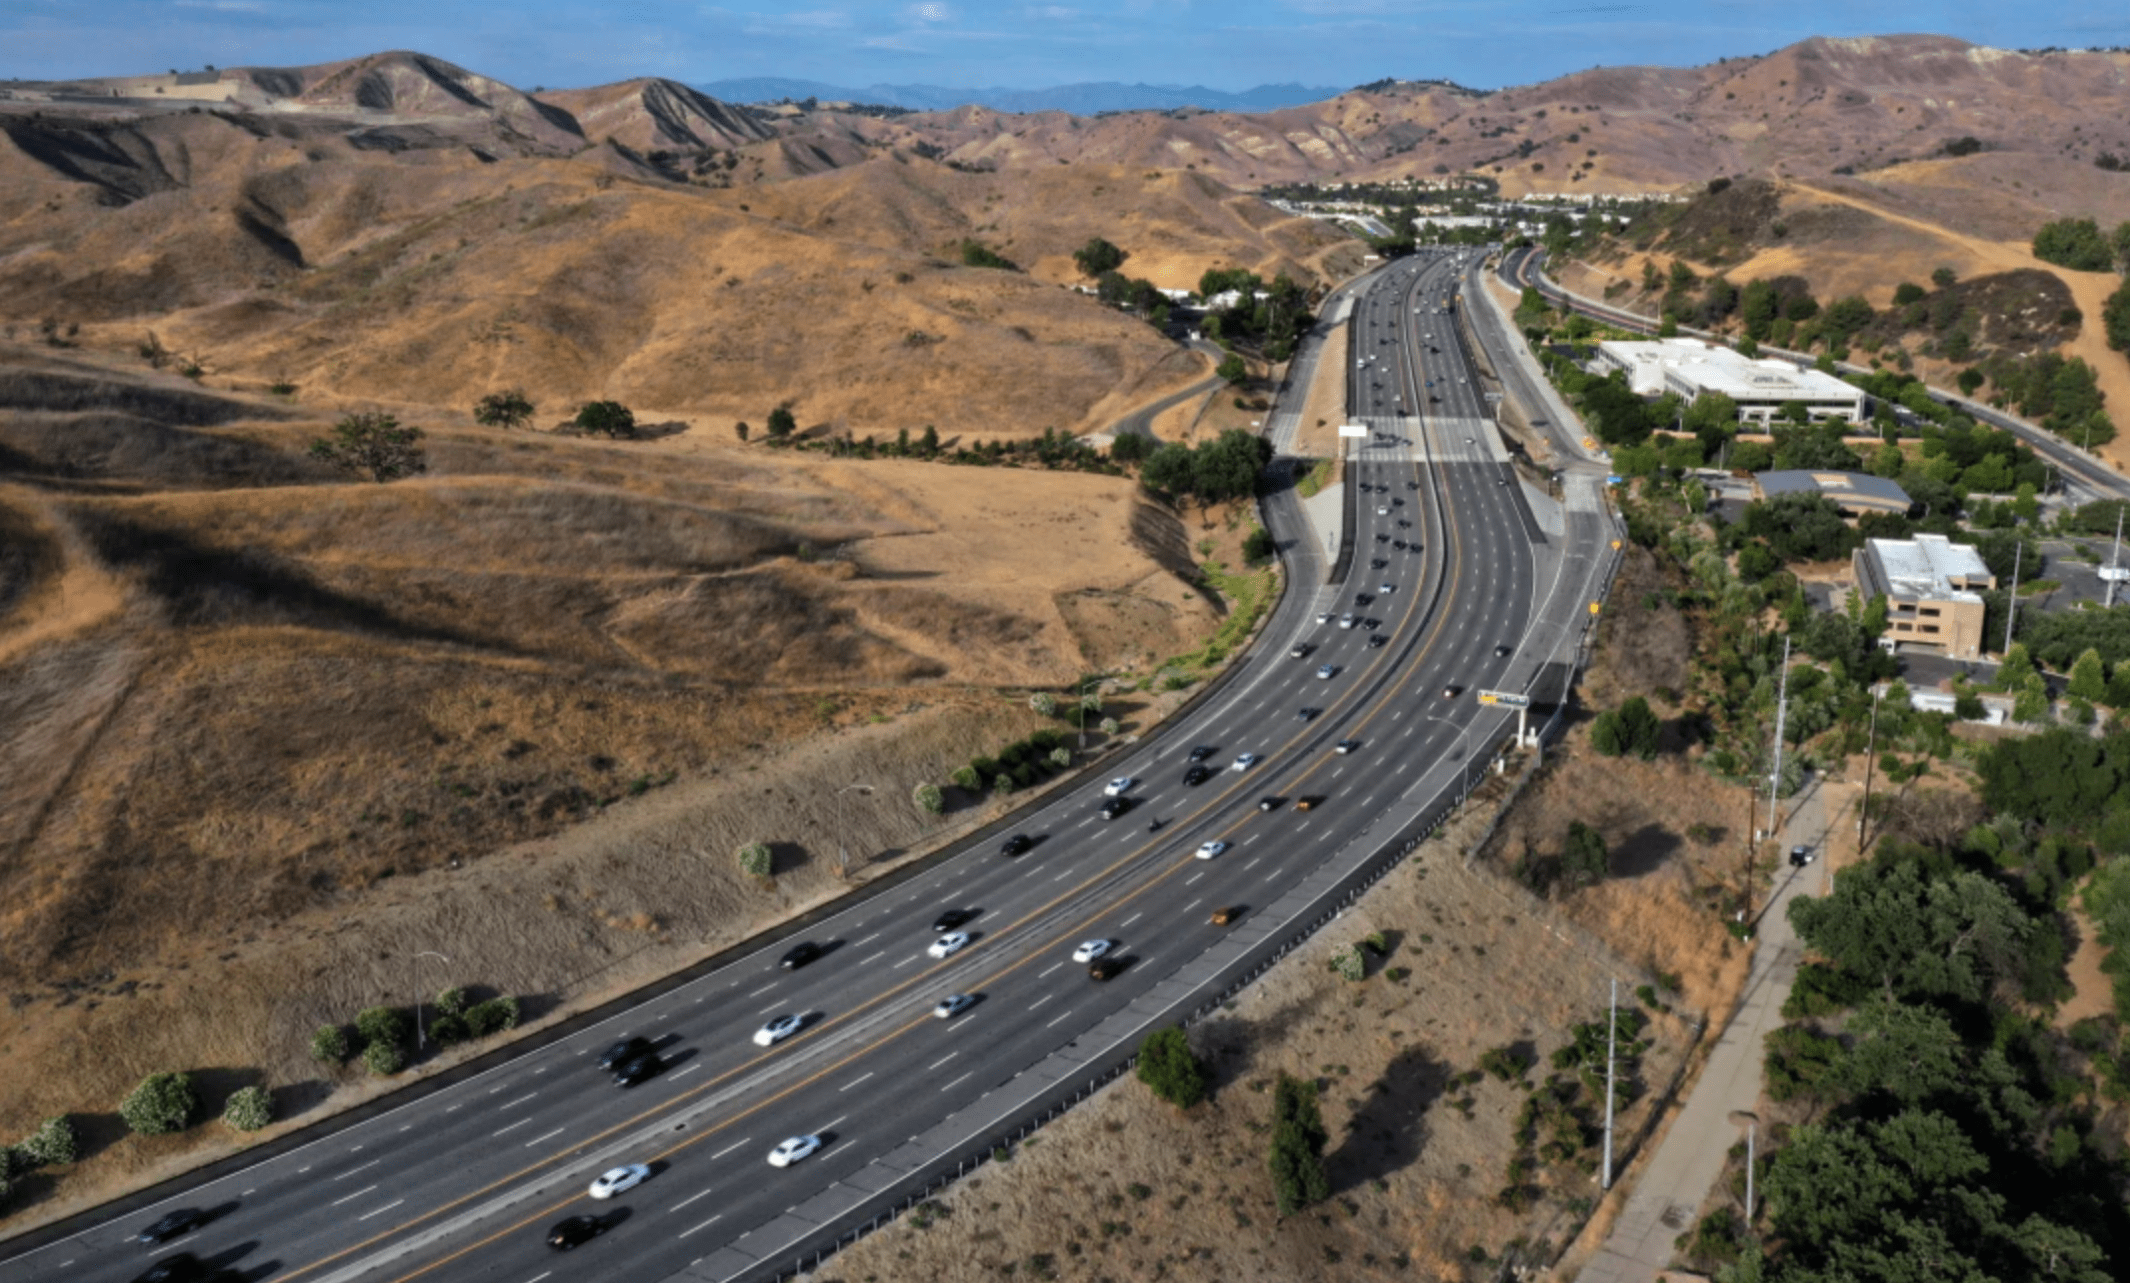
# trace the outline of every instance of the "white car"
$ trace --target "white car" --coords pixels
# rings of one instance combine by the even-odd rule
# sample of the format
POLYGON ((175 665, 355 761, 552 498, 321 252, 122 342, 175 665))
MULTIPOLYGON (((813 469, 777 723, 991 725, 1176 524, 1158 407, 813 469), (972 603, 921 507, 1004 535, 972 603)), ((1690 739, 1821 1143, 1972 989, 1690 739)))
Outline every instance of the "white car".
POLYGON ((1122 795, 1136 785, 1137 781, 1135 777, 1118 777, 1108 782, 1104 789, 1105 795, 1113 797, 1122 795))
POLYGON ((1323 664, 1316 671, 1316 677, 1320 680, 1328 680, 1336 674, 1338 668, 1331 664, 1323 664))
POLYGON ((1388 583, 1379 584, 1378 595, 1391 595, 1395 590, 1395 585, 1388 583))
POLYGON ((1215 858, 1224 852, 1229 846, 1228 842, 1220 840, 1212 840, 1204 843, 1197 849, 1196 858, 1202 860, 1209 860, 1215 858))
POLYGON ((1379 506, 1376 510, 1377 515, 1381 516, 1385 516, 1389 515, 1390 509, 1386 506, 1379 506))
POLYGON ((1235 758, 1231 765, 1231 771, 1242 772, 1246 771, 1256 764, 1259 759, 1256 754, 1245 752, 1235 758))
POLYGON ((804 1018, 796 1014, 785 1014, 770 1020, 753 1035, 753 1041, 757 1046, 770 1047, 797 1032, 803 1027, 804 1018))
POLYGON ((931 1012, 933 1016, 942 1020, 950 1019, 973 1004, 975 1000, 972 995, 957 993, 948 995, 937 1003, 931 1012))
POLYGON ((1333 616, 1329 611, 1318 612, 1315 618, 1315 622, 1320 625, 1328 623, 1332 620, 1333 616))
POLYGON ((928 949, 929 956, 935 959, 945 959, 958 952, 970 942, 970 936, 967 932, 955 931, 939 937, 928 949))
POLYGON ((1356 616, 1350 613, 1341 615, 1338 626, 1342 629, 1351 629, 1355 626, 1356 616))
POLYGON ((767 1158, 772 1167, 785 1168, 811 1155, 820 1149, 823 1143, 820 1137, 815 1135, 805 1135, 789 1138, 779 1144, 767 1158))
POLYGON ((591 1198, 603 1200, 633 1188, 648 1178, 651 1173, 649 1166, 635 1164, 615 1168, 604 1173, 591 1184, 588 1191, 591 1198))
POLYGON ((1113 944, 1107 939, 1095 939, 1082 942, 1075 950, 1072 956, 1073 962, 1081 964, 1089 963, 1109 952, 1113 944))

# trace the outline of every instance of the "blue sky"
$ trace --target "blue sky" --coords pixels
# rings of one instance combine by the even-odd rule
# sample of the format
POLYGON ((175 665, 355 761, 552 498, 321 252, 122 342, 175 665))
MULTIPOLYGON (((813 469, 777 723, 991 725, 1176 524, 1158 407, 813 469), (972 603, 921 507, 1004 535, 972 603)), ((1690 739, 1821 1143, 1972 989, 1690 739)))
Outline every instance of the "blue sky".
POLYGON ((1234 90, 1272 81, 1347 86, 1385 76, 1450 78, 1481 88, 1531 82, 1595 65, 1701 63, 1726 55, 1762 53, 1807 36, 1929 31, 2008 47, 2130 45, 2130 4, 2103 0, 2017 5, 1985 2, 1696 0, 1670 4, 1575 0, 1133 0, 1037 3, 924 0, 696 4, 622 0, 597 5, 538 0, 0 0, 0 77, 38 78, 148 72, 176 67, 311 64, 397 47, 426 51, 523 87, 583 85, 650 73, 695 82, 772 74, 845 84, 900 83, 1031 88, 1092 79, 1187 84, 1234 90))

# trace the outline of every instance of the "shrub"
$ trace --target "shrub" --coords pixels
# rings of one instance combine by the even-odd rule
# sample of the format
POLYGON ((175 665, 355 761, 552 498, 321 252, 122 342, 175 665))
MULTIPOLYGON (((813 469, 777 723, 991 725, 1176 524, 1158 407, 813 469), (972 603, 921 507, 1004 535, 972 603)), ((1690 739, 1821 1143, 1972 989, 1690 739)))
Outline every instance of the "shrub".
POLYGON ((69 1115, 61 1115, 44 1120, 37 1129, 15 1147, 16 1156, 32 1166, 70 1165, 80 1157, 79 1138, 69 1115))
POLYGON ((737 862, 741 870, 748 875, 760 878, 769 878, 773 869, 773 853, 767 843, 755 842, 740 847, 736 853, 737 862))
POLYGON ((252 1132, 264 1129, 273 1119, 273 1106, 270 1094, 265 1088, 254 1085, 239 1089, 228 1098, 221 1117, 224 1124, 237 1132, 252 1132))
POLYGON ((1060 746, 1051 750, 1049 760, 1054 767, 1061 768, 1068 768, 1072 762, 1072 749, 1060 746))
POLYGON ((449 987, 439 992, 435 997, 432 1005, 441 1016, 457 1016, 463 1014, 468 1004, 469 999, 465 989, 458 987, 449 987))
POLYGON ((1120 731, 1120 724, 1116 719, 1105 717, 1099 724, 1098 730, 1105 735, 1114 736, 1120 731))
POLYGON ((993 777, 991 786, 993 793, 1002 796, 1012 793, 1017 785, 1011 773, 1002 771, 993 777))
POLYGON ((636 424, 632 409, 623 404, 613 401, 594 401, 581 406, 573 422, 579 430, 589 434, 604 435, 614 439, 628 439, 636 436, 636 424))
POLYGON ((315 1031, 310 1040, 310 1053, 313 1059, 323 1063, 336 1065, 344 1063, 350 1054, 350 1044, 345 1028, 338 1025, 325 1025, 315 1031))
POLYGON ((410 1022, 405 1012, 395 1007, 378 1006, 363 1010, 355 1017, 355 1028, 365 1047, 381 1043, 397 1047, 407 1041, 411 1033, 410 1022))
POLYGON ((1365 958, 1359 946, 1353 946, 1336 952, 1331 961, 1331 969, 1345 979, 1357 982, 1363 980, 1366 974, 1366 965, 1365 958))
POLYGON ((1478 1062, 1480 1069, 1505 1082, 1521 1078, 1535 1063, 1534 1057, 1516 1048, 1504 1046, 1484 1052, 1478 1062))
POLYGON ((473 1005, 464 1014, 463 1018, 471 1037, 482 1037, 514 1028, 518 1022, 520 1013, 519 1003, 514 997, 502 996, 473 1005))
POLYGON ((921 783, 914 788, 912 794, 913 804, 921 811, 927 814, 936 816, 942 814, 944 809, 944 793, 937 785, 929 783, 921 783))
POLYGON ((130 1130, 139 1135, 157 1135, 177 1132, 190 1125, 199 1107, 197 1091, 189 1074, 178 1072, 151 1074, 139 1084, 120 1106, 119 1114, 130 1130))
POLYGON ((973 792, 980 789, 982 782, 976 770, 971 766, 963 766, 955 770, 950 777, 950 782, 963 790, 973 792))
POLYGON ((1169 1027, 1151 1032, 1144 1041, 1139 1052, 1136 1075, 1158 1098, 1181 1109, 1188 1109, 1205 1098, 1208 1086, 1206 1068, 1193 1053, 1181 1027, 1169 1027))
POLYGON ((1321 1120, 1315 1084, 1282 1074, 1275 1084, 1272 1135, 1267 1159, 1280 1215, 1289 1215, 1330 1196, 1330 1183, 1322 1162, 1322 1149, 1328 1137, 1321 1120))
POLYGON ((499 427, 507 430, 521 427, 530 422, 537 408, 521 390, 513 388, 484 396, 475 406, 474 419, 482 425, 499 427))
POLYGON ((430 1021, 426 1030, 428 1038, 440 1047, 448 1047, 467 1040, 470 1034, 466 1021, 460 1014, 440 1014, 430 1021))
POLYGON ((405 1058, 403 1051, 395 1044, 374 1042, 365 1046, 360 1059, 373 1075, 390 1076, 399 1072, 404 1068, 405 1058))
POLYGON ((1056 716, 1058 705, 1055 695, 1049 692, 1038 692, 1031 696, 1029 701, 1031 709, 1040 715, 1047 717, 1056 716))

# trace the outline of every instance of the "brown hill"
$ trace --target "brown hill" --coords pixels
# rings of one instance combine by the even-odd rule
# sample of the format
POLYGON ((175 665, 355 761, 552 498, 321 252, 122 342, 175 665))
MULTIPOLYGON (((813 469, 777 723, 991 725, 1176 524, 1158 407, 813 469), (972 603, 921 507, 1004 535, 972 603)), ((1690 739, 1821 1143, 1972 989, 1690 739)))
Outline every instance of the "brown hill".
POLYGON ((546 92, 539 100, 568 112, 586 137, 610 139, 643 153, 660 149, 730 149, 769 139, 774 131, 757 116, 671 80, 650 77, 586 89, 546 92))

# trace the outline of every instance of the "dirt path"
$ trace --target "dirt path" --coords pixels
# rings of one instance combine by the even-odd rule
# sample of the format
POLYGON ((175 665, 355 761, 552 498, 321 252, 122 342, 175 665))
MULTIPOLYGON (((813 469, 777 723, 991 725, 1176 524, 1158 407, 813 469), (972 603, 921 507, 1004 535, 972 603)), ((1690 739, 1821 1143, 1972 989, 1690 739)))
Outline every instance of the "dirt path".
POLYGON ((2099 320, 2108 297, 2121 282, 2114 273, 2070 271, 2038 260, 2025 243, 1984 240, 1917 218, 1892 212, 1883 206, 1852 195, 1802 183, 1792 183, 1795 189, 1825 200, 1855 208, 1873 216, 1947 242, 1992 271, 2036 269, 2050 273, 2063 282, 2087 320, 2066 354, 2080 357, 2097 371, 2099 386, 2107 398, 2110 415, 2122 436, 2094 451, 2120 471, 2130 462, 2130 361, 2109 348, 2099 320))

